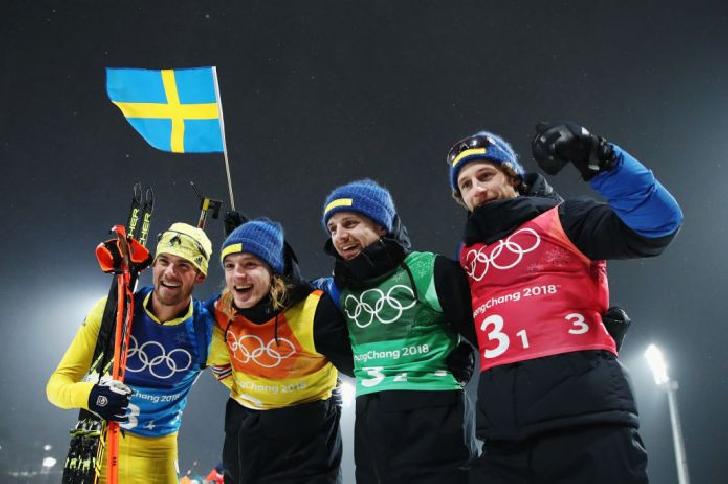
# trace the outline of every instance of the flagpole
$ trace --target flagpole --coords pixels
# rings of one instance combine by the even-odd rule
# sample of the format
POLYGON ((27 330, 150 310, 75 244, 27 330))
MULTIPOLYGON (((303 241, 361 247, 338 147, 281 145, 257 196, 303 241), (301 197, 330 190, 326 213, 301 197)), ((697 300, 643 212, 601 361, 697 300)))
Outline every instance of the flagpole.
POLYGON ((222 105, 218 84, 216 66, 211 66, 212 70, 216 100, 218 109, 220 126, 221 130, 223 149, 226 171, 231 206, 231 210, 235 212, 235 206, 233 194, 230 170, 225 135, 225 129, 222 105))

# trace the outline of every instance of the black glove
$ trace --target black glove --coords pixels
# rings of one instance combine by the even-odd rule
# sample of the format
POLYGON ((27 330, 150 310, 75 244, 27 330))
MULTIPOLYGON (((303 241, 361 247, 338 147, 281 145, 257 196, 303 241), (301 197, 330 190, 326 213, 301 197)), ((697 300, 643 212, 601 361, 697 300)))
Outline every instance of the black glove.
POLYGON ((447 357, 447 365, 449 370, 460 384, 464 386, 470 381, 475 369, 475 364, 476 352, 472 345, 467 340, 462 339, 458 345, 447 357))
POLYGON ((125 414, 129 403, 129 397, 133 391, 128 386, 116 380, 106 379, 102 379, 102 381, 94 385, 89 396, 88 405, 89 409, 101 418, 105 420, 121 422, 126 422, 128 419, 125 414))
POLYGON ((617 351, 620 352, 624 338, 631 324, 631 320, 624 309, 618 306, 611 306, 602 317, 603 322, 608 332, 612 337, 614 339, 617 351))
POLYGON ((236 211, 229 211, 225 213, 224 220, 224 228, 226 237, 230 235, 236 227, 248 221, 248 218, 244 215, 236 211))
POLYGON ((603 138, 592 134, 584 127, 571 123, 554 124, 540 123, 536 127, 536 135, 532 142, 532 153, 539 166, 549 175, 555 175, 569 162, 575 165, 582 175, 583 180, 589 180, 600 172, 609 170, 614 166, 615 160, 614 151, 611 145, 603 138))

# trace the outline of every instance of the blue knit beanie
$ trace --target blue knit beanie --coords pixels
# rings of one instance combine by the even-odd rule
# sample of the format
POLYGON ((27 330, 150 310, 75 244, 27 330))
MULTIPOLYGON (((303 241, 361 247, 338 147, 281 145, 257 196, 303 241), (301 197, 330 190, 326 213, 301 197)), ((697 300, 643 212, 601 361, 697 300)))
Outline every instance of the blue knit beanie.
POLYGON ((270 265, 275 272, 280 274, 284 271, 283 252, 283 230, 280 224, 267 218, 257 218, 249 221, 237 227, 226 239, 223 244, 221 254, 221 262, 227 255, 243 252, 249 253, 270 265))
POLYGON ((381 186, 376 181, 369 179, 363 179, 354 181, 337 188, 326 197, 323 207, 322 223, 326 231, 326 225, 330 217, 339 212, 355 212, 363 215, 385 228, 387 232, 391 232, 395 209, 393 201, 388 190, 381 186))
POLYGON ((520 178, 525 174, 524 169, 518 161, 518 157, 511 145, 496 134, 486 131, 480 131, 454 144, 448 154, 447 160, 449 167, 450 183, 453 191, 458 192, 457 181, 460 170, 466 165, 475 161, 488 161, 496 165, 508 167, 520 178))

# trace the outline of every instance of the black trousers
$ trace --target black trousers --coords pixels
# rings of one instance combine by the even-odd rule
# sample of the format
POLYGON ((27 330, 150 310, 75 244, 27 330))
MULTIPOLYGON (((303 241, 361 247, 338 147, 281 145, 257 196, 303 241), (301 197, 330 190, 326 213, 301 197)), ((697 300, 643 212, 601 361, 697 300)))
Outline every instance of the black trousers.
POLYGON ((641 438, 636 428, 622 425, 590 425, 540 434, 522 442, 489 441, 485 443, 484 452, 472 466, 470 482, 486 484, 641 484, 648 483, 647 470, 647 455, 641 438))
POLYGON ((223 460, 226 484, 278 483, 285 484, 341 484, 341 469, 342 445, 339 422, 341 410, 333 399, 277 409, 257 410, 246 408, 229 398, 226 408, 223 460))
POLYGON ((356 477, 357 484, 420 484, 467 483, 468 467, 475 451, 475 442, 471 427, 465 424, 464 391, 387 391, 356 398, 355 447, 356 477))

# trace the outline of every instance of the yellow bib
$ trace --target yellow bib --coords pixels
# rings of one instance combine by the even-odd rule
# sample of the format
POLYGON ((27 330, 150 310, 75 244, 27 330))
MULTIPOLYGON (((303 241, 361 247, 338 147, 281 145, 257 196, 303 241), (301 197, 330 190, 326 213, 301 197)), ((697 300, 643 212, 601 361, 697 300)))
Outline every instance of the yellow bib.
POLYGON ((315 350, 313 331, 314 317, 322 292, 317 290, 308 295, 306 299, 262 324, 256 324, 238 314, 228 327, 229 318, 216 307, 216 322, 223 332, 232 369, 231 397, 243 406, 256 409, 279 408, 307 402, 330 398, 337 381, 337 371, 331 362, 315 350))

